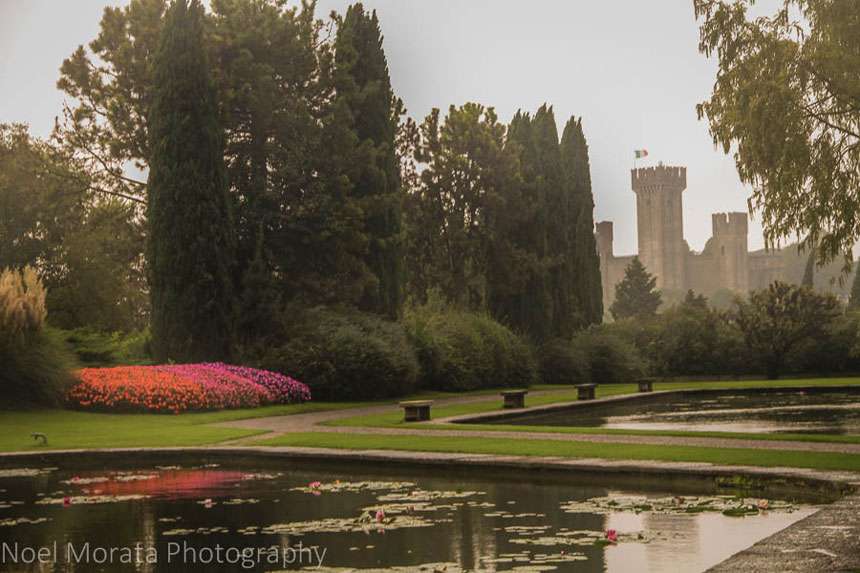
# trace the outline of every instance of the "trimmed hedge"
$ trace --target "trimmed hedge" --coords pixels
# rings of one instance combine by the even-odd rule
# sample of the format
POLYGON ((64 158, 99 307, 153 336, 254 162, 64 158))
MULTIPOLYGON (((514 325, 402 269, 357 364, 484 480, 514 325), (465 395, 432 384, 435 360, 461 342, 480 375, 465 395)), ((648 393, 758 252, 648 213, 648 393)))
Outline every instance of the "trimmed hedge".
POLYGON ((421 388, 457 392, 498 387, 526 387, 537 381, 537 369, 530 347, 524 340, 502 325, 483 314, 451 310, 437 311, 421 308, 408 314, 404 321, 407 332, 421 367, 421 388))
POLYGON ((282 317, 281 330, 285 339, 277 340, 272 336, 260 349, 261 354, 252 365, 289 375, 308 384, 315 400, 339 401, 350 400, 365 400, 403 395, 414 391, 419 375, 418 363, 401 324, 384 320, 376 316, 352 310, 318 307, 310 309, 289 309, 282 317))
POLYGON ((569 385, 582 383, 590 380, 590 365, 587 353, 581 345, 576 346, 567 340, 559 339, 554 339, 538 347, 536 352, 541 383, 549 384, 569 385))
POLYGON ((572 342, 575 352, 579 352, 586 356, 588 362, 587 381, 597 383, 629 383, 644 375, 648 371, 647 364, 632 341, 607 327, 592 327, 576 336, 572 342))

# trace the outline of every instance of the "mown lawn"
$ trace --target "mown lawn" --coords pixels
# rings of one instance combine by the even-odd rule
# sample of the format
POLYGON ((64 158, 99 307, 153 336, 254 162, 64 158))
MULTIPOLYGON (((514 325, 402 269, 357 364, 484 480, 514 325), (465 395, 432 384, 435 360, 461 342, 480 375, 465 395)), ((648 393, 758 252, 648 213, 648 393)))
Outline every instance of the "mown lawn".
POLYGON ((224 441, 255 435, 259 431, 213 427, 206 424, 245 418, 292 414, 349 407, 356 404, 318 403, 264 407, 262 408, 186 414, 108 414, 49 409, 0 412, 0 451, 33 451, 48 449, 86 449, 120 447, 160 447, 209 445, 224 441), (47 447, 35 442, 29 435, 34 432, 47 434, 47 447))
POLYGON ((395 450, 533 456, 642 460, 681 462, 703 462, 716 464, 860 471, 860 455, 823 452, 764 450, 732 448, 588 443, 533 439, 518 439, 504 440, 496 438, 468 437, 377 435, 309 432, 290 434, 255 441, 250 445, 269 446, 289 446, 373 450, 395 450))
MULTIPOLYGON (((160 414, 104 414, 57 410, 0 411, 0 452, 82 448, 202 446, 261 434, 252 430, 212 427, 207 424, 234 420, 395 403, 398 399, 377 402, 317 403, 178 415, 160 414), (33 431, 48 435, 48 447, 35 443, 30 435, 33 431)), ((413 450, 500 453, 519 455, 559 455, 637 459, 651 459, 761 465, 784 465, 830 469, 857 469, 857 456, 849 454, 777 452, 736 448, 708 448, 576 443, 534 439, 506 440, 479 438, 448 438, 440 436, 371 436, 355 434, 327 434, 307 433, 278 437, 271 443, 283 445, 314 445, 337 448, 409 449, 413 450)), ((539 427, 500 425, 432 425, 403 424, 400 410, 386 414, 345 418, 330 423, 345 426, 420 428, 428 432, 436 429, 530 431, 572 433, 632 434, 760 439, 789 439, 851 443, 860 443, 860 436, 776 435, 713 432, 635 431, 588 428, 539 427)), ((765 381, 656 383, 656 390, 684 389, 860 385, 860 377, 765 381)), ((433 408, 435 418, 500 410, 499 388, 455 396, 488 396, 486 401, 433 408)), ((538 386, 532 389, 562 389, 559 393, 528 397, 528 405, 536 405, 575 400, 576 392, 569 388, 538 386)), ((598 386, 597 397, 637 392, 634 383, 598 386)), ((456 395, 440 392, 424 392, 408 398, 442 398, 456 395)))

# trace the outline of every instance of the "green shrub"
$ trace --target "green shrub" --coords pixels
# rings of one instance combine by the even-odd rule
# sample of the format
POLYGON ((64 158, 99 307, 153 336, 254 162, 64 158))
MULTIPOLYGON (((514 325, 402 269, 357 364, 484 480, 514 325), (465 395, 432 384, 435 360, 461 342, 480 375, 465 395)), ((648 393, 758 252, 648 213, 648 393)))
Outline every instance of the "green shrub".
POLYGON ((5 406, 33 404, 58 405, 65 390, 73 381, 71 373, 72 359, 58 334, 45 327, 45 289, 33 270, 28 267, 22 272, 6 270, 0 274, 0 400, 5 406))
POLYGON ((311 388, 313 400, 363 400, 403 395, 414 391, 419 373, 418 363, 401 324, 387 321, 376 316, 355 311, 318 307, 311 309, 290 308, 284 313, 279 330, 282 341, 270 336, 266 344, 257 346, 258 351, 247 350, 243 360, 246 364, 282 373, 307 384, 311 388), (253 359, 249 353, 260 355, 253 359))
POLYGON ((849 311, 840 315, 827 325, 824 335, 807 341, 800 348, 795 358, 788 366, 797 372, 827 375, 839 373, 853 373, 860 372, 860 311, 849 311))
POLYGON ((519 337, 502 325, 483 314, 449 310, 433 310, 426 307, 409 312, 405 320, 406 329, 421 366, 421 384, 423 388, 445 391, 466 391, 497 387, 527 387, 536 380, 536 365, 529 346, 519 337))
POLYGON ((62 332, 65 341, 69 344, 79 363, 87 367, 101 367, 123 365, 147 365, 152 363, 149 353, 149 338, 148 331, 140 331, 104 333, 85 328, 63 331, 62 332))
POLYGON ((583 353, 588 358, 588 381, 596 383, 629 383, 642 376, 647 372, 646 363, 633 343, 627 338, 606 325, 601 327, 592 327, 576 336, 572 343, 577 352, 583 353))
POLYGON ((751 368, 741 333, 726 322, 719 311, 682 304, 667 310, 656 318, 651 326, 652 334, 649 348, 645 351, 652 357, 655 374, 667 377, 741 374, 751 368))
POLYGON ((590 378, 588 357, 581 346, 574 346, 570 341, 561 339, 554 339, 538 347, 537 356, 540 381, 546 384, 578 384, 590 378))

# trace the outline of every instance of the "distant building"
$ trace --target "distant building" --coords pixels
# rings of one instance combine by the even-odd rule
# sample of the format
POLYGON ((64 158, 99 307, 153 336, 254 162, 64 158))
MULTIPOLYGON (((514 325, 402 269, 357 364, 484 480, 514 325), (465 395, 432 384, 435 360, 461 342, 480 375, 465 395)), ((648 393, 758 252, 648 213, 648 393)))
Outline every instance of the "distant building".
MULTIPOLYGON (((702 253, 693 253, 684 239, 683 226, 682 193, 686 188, 686 167, 669 167, 661 164, 657 166, 631 170, 632 186, 637 202, 638 257, 649 272, 657 277, 657 288, 666 291, 684 292, 689 289, 706 294, 723 289, 739 292, 762 288, 782 275, 782 260, 777 252, 761 251, 749 252, 747 247, 748 215, 744 212, 720 213, 712 215, 712 235, 702 253)), ((613 251, 613 222, 603 221, 596 224, 596 238, 600 259, 604 305, 607 309, 614 299, 614 287, 623 277, 626 266, 636 255, 616 256, 613 251)))

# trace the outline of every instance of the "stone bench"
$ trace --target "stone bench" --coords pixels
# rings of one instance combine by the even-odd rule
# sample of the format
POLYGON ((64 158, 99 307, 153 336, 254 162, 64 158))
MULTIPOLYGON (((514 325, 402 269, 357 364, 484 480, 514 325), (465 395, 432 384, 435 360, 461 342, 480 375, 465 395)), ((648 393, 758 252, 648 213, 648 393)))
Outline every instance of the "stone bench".
POLYGON ((425 421, 430 420, 430 410, 433 400, 415 400, 400 402, 399 404, 404 410, 404 421, 406 422, 425 421))
POLYGON ((578 393, 577 400, 591 400, 595 398, 595 390, 598 384, 581 384, 576 386, 578 393))
POLYGON ((502 391, 501 394, 504 400, 503 408, 525 408, 525 396, 529 391, 522 389, 518 389, 516 390, 512 390, 502 391))
POLYGON ((638 392, 652 392, 653 388, 654 378, 641 378, 637 380, 638 388, 638 392))

